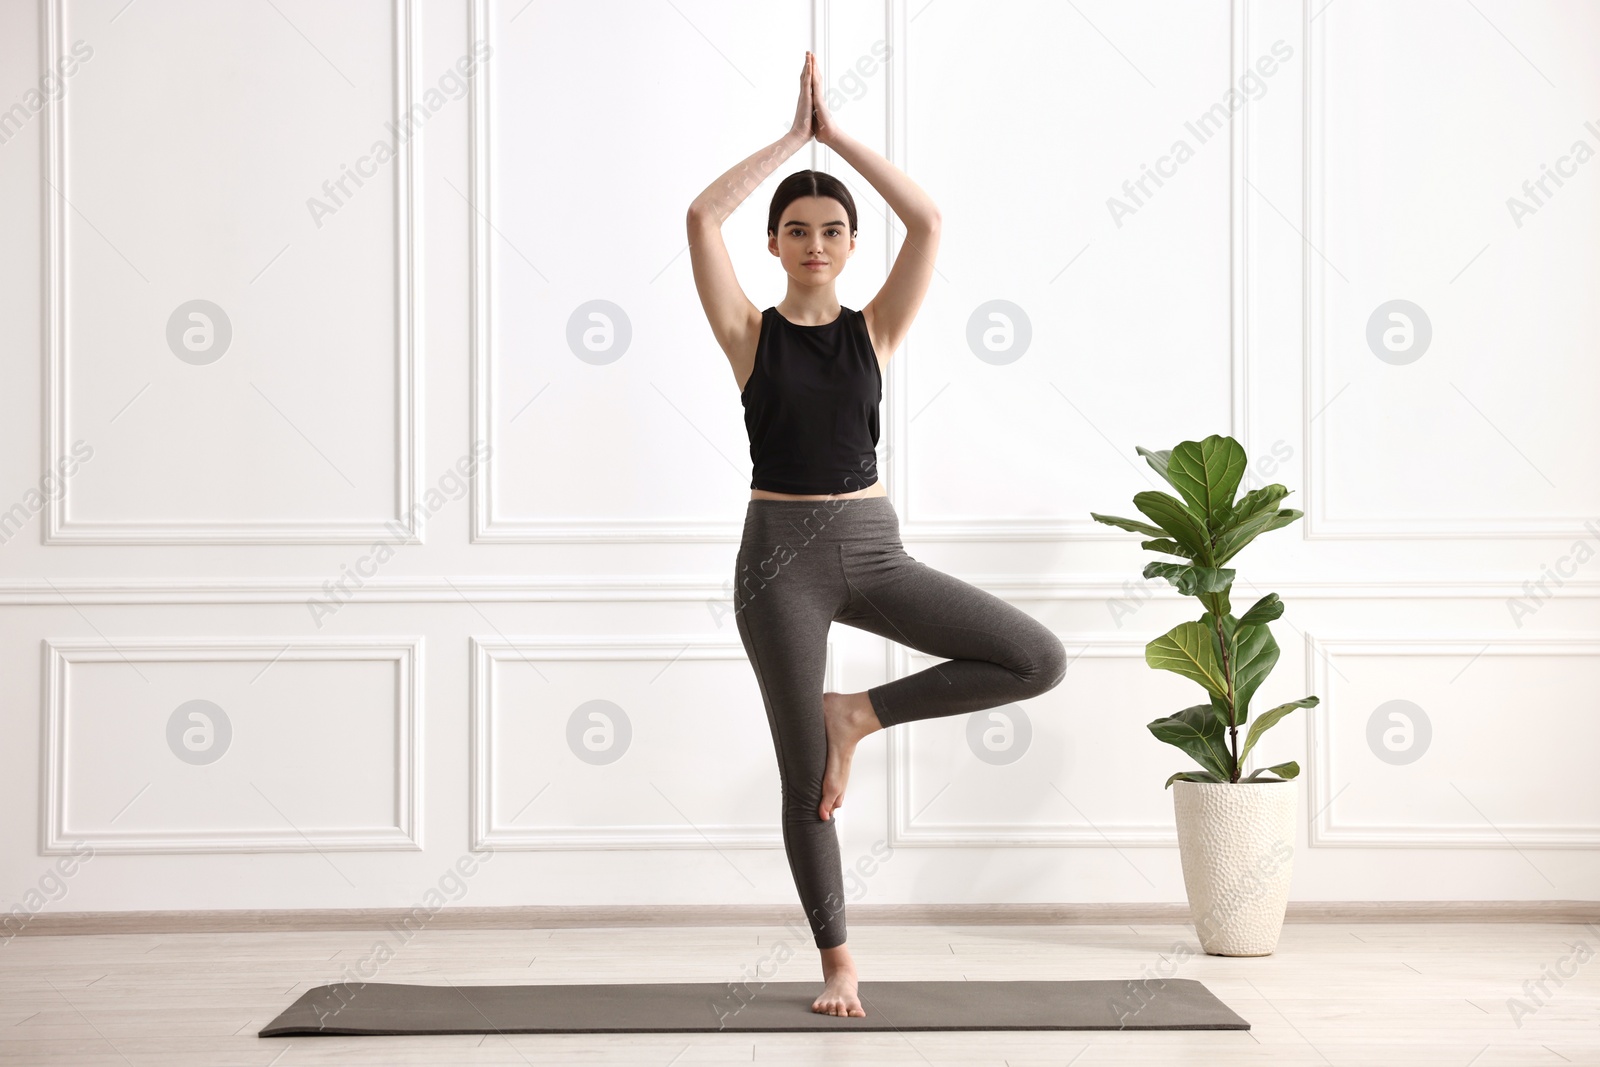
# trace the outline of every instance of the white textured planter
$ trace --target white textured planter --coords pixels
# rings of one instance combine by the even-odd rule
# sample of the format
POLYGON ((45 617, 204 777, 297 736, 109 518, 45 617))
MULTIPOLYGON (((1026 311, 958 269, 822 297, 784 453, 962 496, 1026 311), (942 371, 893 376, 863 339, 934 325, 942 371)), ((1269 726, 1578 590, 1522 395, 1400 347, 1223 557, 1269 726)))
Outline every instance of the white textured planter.
POLYGON ((1185 886, 1199 941, 1205 953, 1226 956, 1259 956, 1273 953, 1281 931, 1291 881, 1297 789, 1295 782, 1213 783, 1178 781, 1173 783, 1176 821, 1185 886))

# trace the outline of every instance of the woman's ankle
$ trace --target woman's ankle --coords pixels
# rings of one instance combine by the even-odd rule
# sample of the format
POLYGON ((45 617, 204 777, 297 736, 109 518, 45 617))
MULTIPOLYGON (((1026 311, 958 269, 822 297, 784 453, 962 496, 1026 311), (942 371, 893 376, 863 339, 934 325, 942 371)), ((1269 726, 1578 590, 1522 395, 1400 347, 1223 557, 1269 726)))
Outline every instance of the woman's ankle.
POLYGON ((876 709, 873 705, 868 690, 854 695, 857 701, 856 713, 862 726, 863 732, 862 736, 866 736, 884 729, 877 715, 876 709))
POLYGON ((846 945, 841 945, 831 948, 819 949, 820 959, 825 979, 830 978, 837 972, 843 971, 854 973, 855 969, 852 957, 846 945))

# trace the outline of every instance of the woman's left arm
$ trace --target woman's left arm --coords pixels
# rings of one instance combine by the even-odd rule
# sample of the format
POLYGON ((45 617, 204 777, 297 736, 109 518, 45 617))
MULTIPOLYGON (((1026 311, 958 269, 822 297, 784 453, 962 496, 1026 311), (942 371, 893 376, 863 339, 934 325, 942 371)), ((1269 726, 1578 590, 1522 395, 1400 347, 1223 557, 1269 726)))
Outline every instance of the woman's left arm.
POLYGON ((931 198, 905 173, 873 149, 845 133, 827 112, 819 65, 813 65, 813 123, 815 140, 831 148, 873 186, 884 198, 906 229, 906 238, 880 291, 862 308, 879 349, 880 363, 885 363, 904 340, 931 283, 941 228, 940 210, 931 198))
POLYGON ((827 140, 820 132, 816 139, 830 148, 847 162, 881 194, 909 232, 937 230, 941 214, 931 197, 901 170, 872 148, 853 138, 835 125, 829 132, 827 140))

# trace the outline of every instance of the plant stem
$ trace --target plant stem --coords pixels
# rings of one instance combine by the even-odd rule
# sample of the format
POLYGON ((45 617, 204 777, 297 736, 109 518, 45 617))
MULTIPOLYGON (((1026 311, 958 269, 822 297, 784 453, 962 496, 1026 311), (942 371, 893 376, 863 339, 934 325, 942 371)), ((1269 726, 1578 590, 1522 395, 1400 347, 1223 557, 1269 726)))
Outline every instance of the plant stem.
POLYGON ((1222 655, 1222 666, 1227 684, 1228 721, 1231 753, 1230 782, 1238 782, 1240 772, 1237 733, 1235 696, 1232 674, 1229 665, 1229 659, 1225 629, 1222 615, 1217 609, 1221 604, 1213 604, 1213 613, 1222 655))

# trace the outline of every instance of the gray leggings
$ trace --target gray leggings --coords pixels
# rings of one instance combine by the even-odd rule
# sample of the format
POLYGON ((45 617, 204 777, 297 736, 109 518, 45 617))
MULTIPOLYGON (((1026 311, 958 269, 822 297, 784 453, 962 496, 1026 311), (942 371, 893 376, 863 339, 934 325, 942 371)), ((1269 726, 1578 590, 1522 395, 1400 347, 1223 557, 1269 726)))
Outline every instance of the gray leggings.
POLYGON ((1040 622, 1000 598, 909 557, 900 541, 898 516, 886 495, 825 500, 750 500, 736 561, 734 602, 738 631, 758 681, 776 752, 782 786, 782 835, 790 867, 818 949, 833 948, 846 941, 842 869, 835 823, 819 817, 827 742, 822 712, 826 638, 835 620, 948 660, 866 690, 883 727, 991 708, 1043 694, 1062 681, 1068 662, 1062 642, 1040 622))

